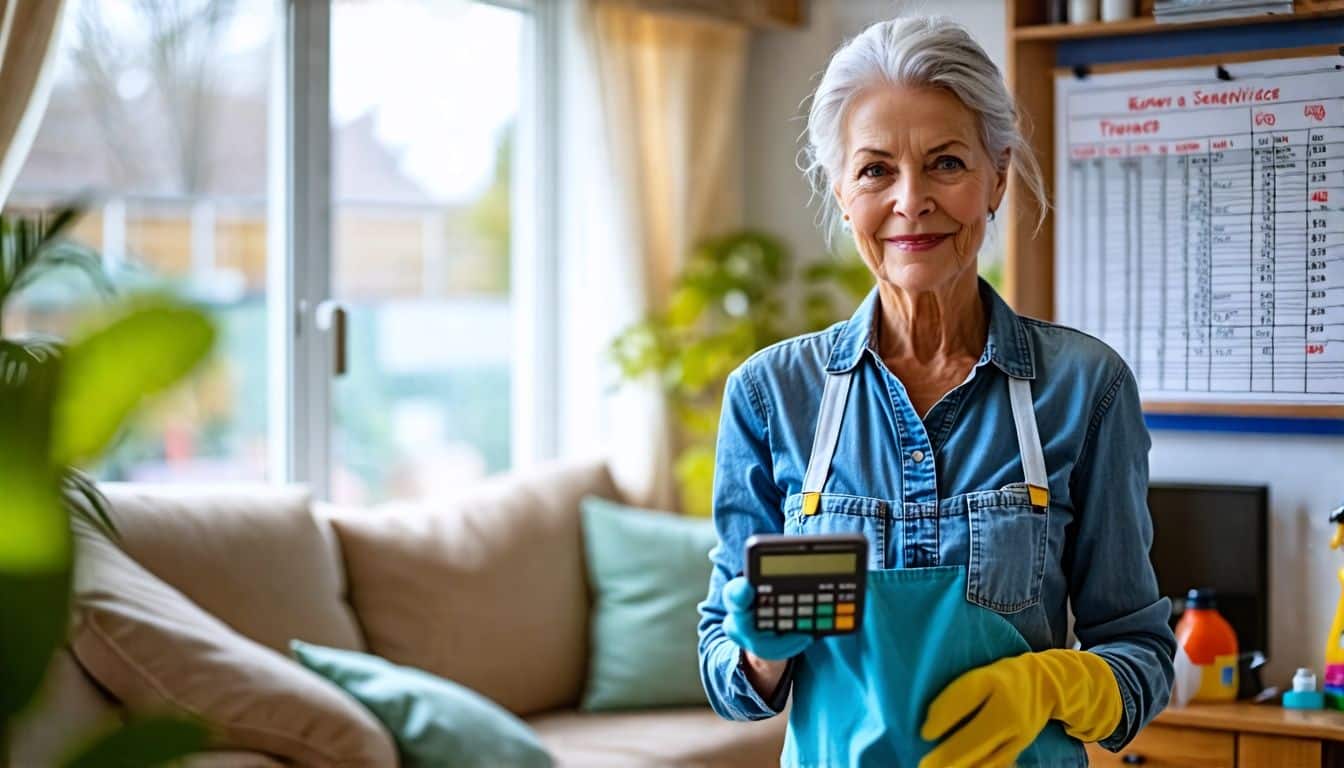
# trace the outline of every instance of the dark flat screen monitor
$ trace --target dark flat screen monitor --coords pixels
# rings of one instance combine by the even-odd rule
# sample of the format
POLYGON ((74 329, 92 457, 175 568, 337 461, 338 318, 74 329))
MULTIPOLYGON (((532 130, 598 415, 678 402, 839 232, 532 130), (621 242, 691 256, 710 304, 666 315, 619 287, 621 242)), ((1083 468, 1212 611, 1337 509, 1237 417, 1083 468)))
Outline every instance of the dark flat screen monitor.
POLYGON ((1172 627, 1183 611, 1188 589, 1210 587, 1216 590, 1217 608, 1233 627, 1241 651, 1261 650, 1268 654, 1268 490, 1267 486, 1150 483, 1148 500, 1153 522, 1153 542, 1151 556, 1161 594, 1172 598, 1173 605, 1172 627))

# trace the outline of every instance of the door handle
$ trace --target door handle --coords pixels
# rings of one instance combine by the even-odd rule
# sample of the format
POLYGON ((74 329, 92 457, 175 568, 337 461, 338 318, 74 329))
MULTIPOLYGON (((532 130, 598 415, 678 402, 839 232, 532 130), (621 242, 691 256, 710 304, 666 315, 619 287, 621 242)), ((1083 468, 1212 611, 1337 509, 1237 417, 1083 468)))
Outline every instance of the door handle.
POLYGON ((331 334, 333 343, 333 376, 343 376, 347 370, 347 311, 338 301, 328 299, 320 303, 315 312, 315 323, 318 329, 331 334))

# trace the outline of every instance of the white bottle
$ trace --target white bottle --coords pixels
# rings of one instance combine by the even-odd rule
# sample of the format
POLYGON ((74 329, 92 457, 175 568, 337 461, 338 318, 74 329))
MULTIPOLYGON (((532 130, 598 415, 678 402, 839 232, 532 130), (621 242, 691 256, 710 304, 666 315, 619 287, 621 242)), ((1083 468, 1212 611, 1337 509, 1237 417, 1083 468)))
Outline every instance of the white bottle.
POLYGON ((1308 668, 1298 668, 1292 679, 1292 690, 1295 692, 1312 691, 1316 691, 1316 678, 1313 671, 1308 668))
POLYGON ((1134 0, 1102 0, 1101 5, 1101 16, 1102 20, 1107 22, 1123 20, 1132 18, 1134 14, 1134 0))
POLYGON ((1069 0, 1068 18, 1070 23, 1077 24, 1093 22, 1097 21, 1098 7, 1098 0, 1069 0))

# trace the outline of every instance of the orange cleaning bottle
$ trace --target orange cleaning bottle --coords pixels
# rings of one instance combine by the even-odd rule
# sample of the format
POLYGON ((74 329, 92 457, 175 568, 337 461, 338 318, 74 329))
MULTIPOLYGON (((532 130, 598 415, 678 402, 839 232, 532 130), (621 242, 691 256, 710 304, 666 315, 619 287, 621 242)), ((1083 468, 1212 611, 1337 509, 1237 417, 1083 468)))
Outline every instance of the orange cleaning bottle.
POLYGON ((1175 629, 1177 642, 1189 658, 1201 671, 1200 683, 1191 700, 1199 702, 1234 701, 1238 690, 1238 647, 1236 635, 1231 626, 1216 609, 1216 601, 1213 589, 1191 589, 1188 594, 1185 611, 1175 629))

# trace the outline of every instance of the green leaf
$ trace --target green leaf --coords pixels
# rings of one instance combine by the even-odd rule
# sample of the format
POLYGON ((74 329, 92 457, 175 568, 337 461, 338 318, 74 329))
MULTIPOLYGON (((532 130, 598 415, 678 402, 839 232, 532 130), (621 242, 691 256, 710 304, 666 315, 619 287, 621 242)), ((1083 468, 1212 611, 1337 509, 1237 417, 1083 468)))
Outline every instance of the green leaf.
MULTIPOLYGON (((0 601, 4 614, 0 626, 0 722, 11 720, 29 705, 39 690, 54 651, 64 641, 70 589, 70 571, 68 561, 63 569, 15 569, 0 565, 0 601)), ((54 497, 47 514, 63 521, 64 515, 54 497)))
POLYGON ((0 488, 4 499, 0 504, 0 626, 0 723, 24 708, 38 690, 53 651, 64 637, 72 553, 69 523, 60 501, 57 470, 50 463, 51 415, 61 369, 61 358, 38 349, 0 340, 0 488))
POLYGON ((77 469, 66 466, 63 471, 60 484, 65 509, 71 516, 80 518, 112 540, 119 540, 119 533, 110 515, 110 503, 91 477, 77 469))
POLYGON ((81 203, 62 208, 51 215, 17 216, 10 214, 0 214, 0 313, 8 296, 30 281, 25 275, 29 270, 42 262, 52 249, 65 244, 63 240, 67 232, 83 213, 84 207, 81 203))
POLYGON ((52 412, 59 385, 62 363, 60 358, 10 342, 0 341, 0 488, 5 496, 0 509, 0 567, 15 572, 57 572, 69 566, 70 550, 68 522, 61 507, 58 486, 58 474, 49 457, 52 435, 52 412))
POLYGON ((161 765, 202 750, 207 744, 207 731, 201 724, 188 720, 165 717, 135 721, 103 734, 82 748, 74 755, 61 764, 66 768, 148 768, 161 765))
POLYGON ((209 352, 216 334, 212 323, 202 312, 173 302, 162 300, 127 310, 117 320, 70 346, 66 355, 65 370, 56 402, 53 456, 57 465, 76 464, 93 459, 111 442, 121 424, 146 396, 160 392, 179 381, 209 352))
POLYGON ((11 290, 15 292, 20 292, 47 273, 60 268, 72 268, 84 274, 102 296, 111 296, 115 289, 103 266, 101 255, 86 247, 70 243, 58 243, 45 248, 40 256, 31 262, 27 268, 14 283, 11 290))

